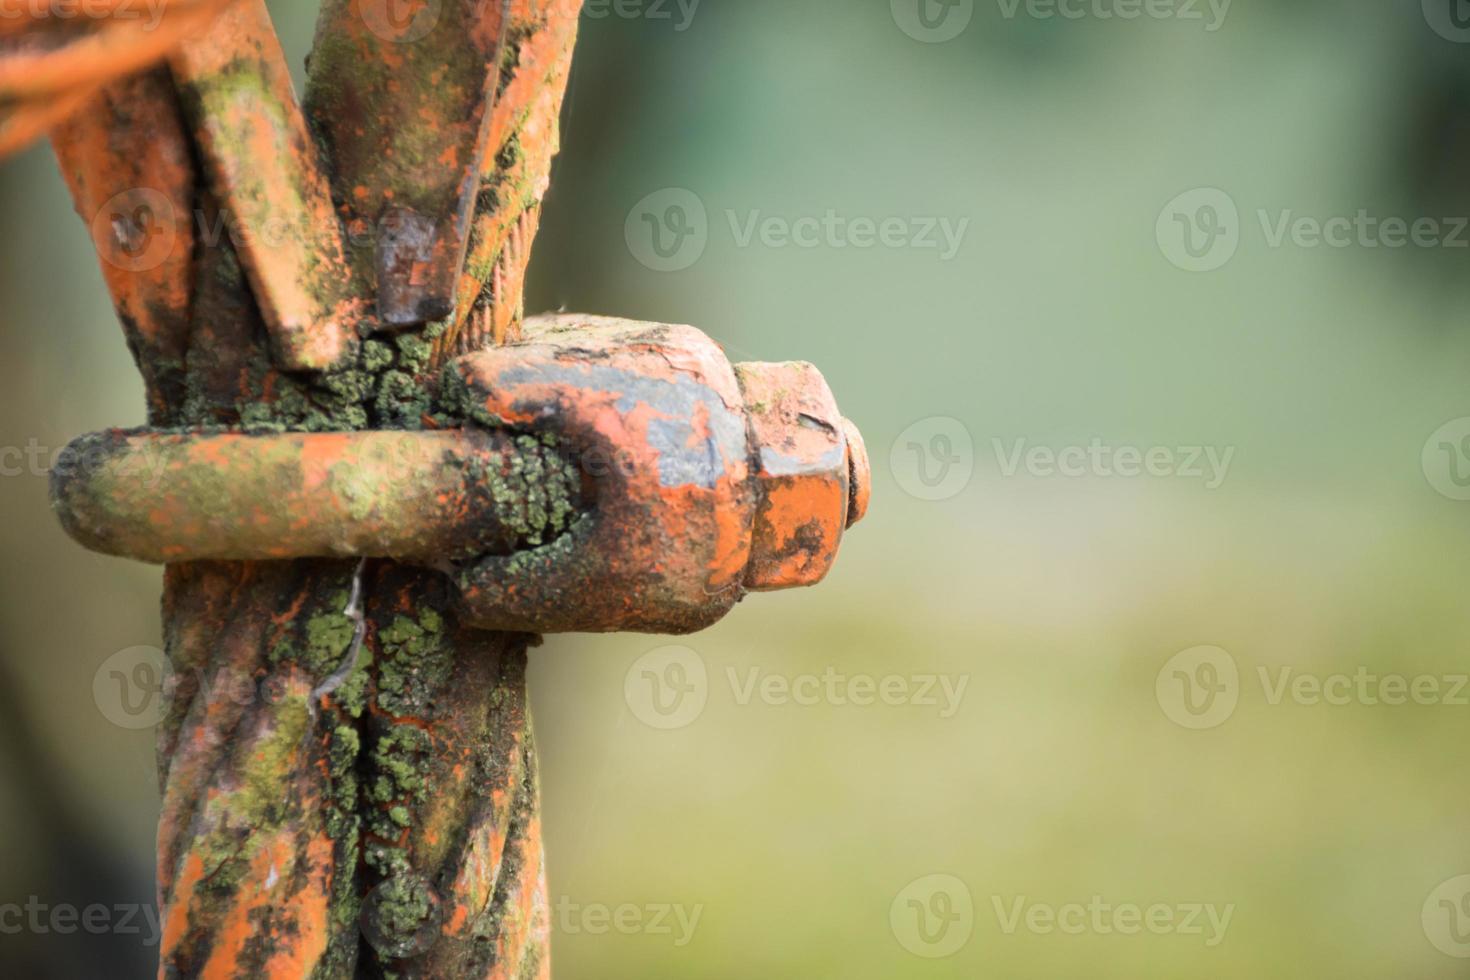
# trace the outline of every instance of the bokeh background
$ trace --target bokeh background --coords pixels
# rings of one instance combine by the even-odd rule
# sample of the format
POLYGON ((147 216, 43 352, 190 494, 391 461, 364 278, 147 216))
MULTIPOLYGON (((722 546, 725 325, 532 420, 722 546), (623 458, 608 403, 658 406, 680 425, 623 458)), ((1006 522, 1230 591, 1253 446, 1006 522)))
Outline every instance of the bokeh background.
MULTIPOLYGON (((928 28, 915 0, 592 0, 584 26, 528 304, 698 324, 740 358, 813 360, 866 434, 875 465, 875 503, 820 589, 752 598, 717 628, 678 643, 651 637, 554 638, 532 656, 559 978, 1465 977, 1470 969, 1470 728, 1466 535, 1470 377, 1470 232, 1454 216, 1470 215, 1470 46, 1462 0, 1371 0, 1063 1, 1066 18, 1040 0, 927 0, 928 28), (1232 451, 1224 477, 1061 475, 1007 460, 1016 447, 1086 447, 1232 451), (1128 935, 1088 918, 1079 935, 1011 920, 1018 904, 1038 917, 1072 903, 1176 910, 1207 904, 1229 922, 1128 935), (904 234, 870 248, 824 232, 812 248, 743 236, 748 222, 827 215, 900 221, 904 234), (1335 705, 1271 690, 1283 676, 1434 678, 1437 694, 1394 706, 1369 679, 1335 705), (1436 223, 1416 244, 1373 232, 1337 248, 1274 228, 1356 214, 1436 223), (835 676, 846 694, 894 677, 905 704, 746 696, 750 679, 835 676), (697 688, 672 721, 649 710, 644 671, 676 658, 697 688), (645 214, 673 235, 671 203, 685 206, 687 250, 659 261, 645 214), (953 255, 912 241, 928 220, 966 229, 953 255), (950 707, 920 695, 942 679, 963 695, 950 707)), ((156 792, 151 732, 116 726, 94 698, 94 674, 118 650, 159 645, 159 571, 87 554, 48 515, 45 474, 9 454, 0 500, 0 905, 150 902, 156 792)), ((57 449, 82 431, 143 421, 142 397, 89 245, 45 146, 0 164, 0 447, 57 449)), ((155 960, 147 935, 60 935, 0 934, 0 975, 35 977, 148 976, 155 960)), ((314 4, 271 4, 295 66, 308 50, 314 4)))

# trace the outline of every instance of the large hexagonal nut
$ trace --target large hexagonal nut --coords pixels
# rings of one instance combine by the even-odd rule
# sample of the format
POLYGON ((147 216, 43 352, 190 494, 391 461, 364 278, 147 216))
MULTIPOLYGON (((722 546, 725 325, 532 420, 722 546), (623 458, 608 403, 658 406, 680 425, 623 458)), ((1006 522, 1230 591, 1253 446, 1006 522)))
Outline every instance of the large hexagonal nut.
POLYGON ((815 366, 802 362, 736 364, 734 368, 746 406, 751 443, 758 466, 757 478, 761 491, 754 522, 752 554, 744 583, 749 590, 764 591, 814 585, 824 578, 834 562, 844 530, 861 519, 866 510, 870 489, 869 465, 863 443, 854 426, 841 416, 830 388, 815 366))

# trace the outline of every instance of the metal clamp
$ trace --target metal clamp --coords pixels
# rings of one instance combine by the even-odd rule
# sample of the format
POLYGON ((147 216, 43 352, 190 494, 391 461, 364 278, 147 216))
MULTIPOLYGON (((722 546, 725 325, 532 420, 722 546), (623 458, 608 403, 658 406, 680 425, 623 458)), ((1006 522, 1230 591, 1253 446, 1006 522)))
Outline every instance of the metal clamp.
POLYGON ((713 341, 692 327, 566 315, 529 320, 523 342, 469 354, 451 363, 442 397, 466 420, 463 428, 436 431, 255 435, 115 431, 83 437, 67 448, 53 477, 53 503, 68 533, 92 550, 153 562, 375 556, 445 569, 459 585, 464 619, 478 628, 535 632, 693 632, 721 619, 745 593, 816 584, 832 566, 844 531, 866 512, 870 489, 869 463, 858 431, 840 415, 826 382, 809 363, 729 363, 713 341))

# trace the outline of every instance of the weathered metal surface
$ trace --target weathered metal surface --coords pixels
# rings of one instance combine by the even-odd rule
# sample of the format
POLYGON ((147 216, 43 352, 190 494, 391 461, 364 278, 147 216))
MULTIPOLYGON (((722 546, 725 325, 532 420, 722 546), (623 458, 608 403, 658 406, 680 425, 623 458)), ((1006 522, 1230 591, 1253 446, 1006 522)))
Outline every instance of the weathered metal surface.
MULTIPOLYGON (((752 558, 745 573, 745 586, 758 591, 818 584, 831 568, 848 521, 851 497, 848 428, 844 423, 829 387, 816 368, 805 362, 736 364, 735 373, 748 409, 752 446, 761 492, 754 520, 752 558)), ((857 495, 866 495, 866 488, 859 488, 857 495)))
MULTIPOLYGON (((502 357, 478 348, 519 337, 525 270, 549 171, 580 4, 577 0, 449 0, 412 6, 327 0, 311 67, 310 125, 330 150, 332 204, 260 0, 246 4, 173 62, 205 179, 192 183, 172 142, 167 195, 212 228, 222 215, 234 239, 192 248, 193 274, 185 283, 177 263, 154 278, 113 286, 120 310, 142 308, 155 320, 128 326, 160 418, 174 428, 228 426, 271 435, 112 434, 82 445, 59 475, 63 487, 94 486, 72 525, 123 550, 173 542, 164 558, 192 557, 190 539, 214 555, 308 560, 174 562, 165 573, 165 632, 176 681, 158 749, 165 794, 157 870, 165 923, 161 977, 549 977, 549 926, 535 767, 523 682, 528 634, 495 629, 694 629, 723 615, 745 589, 814 582, 831 562, 842 527, 860 518, 867 504, 867 456, 818 378, 798 378, 795 393, 770 380, 790 366, 746 366, 746 392, 716 346, 689 328, 549 317, 502 357), (143 443, 165 481, 150 499, 127 469, 143 443), (401 337, 356 346, 375 299, 401 337), (168 342, 183 344, 184 385, 158 381, 168 342), (385 559, 344 562, 306 556, 414 553, 434 570, 385 559), (307 435, 292 433, 447 425, 455 431, 307 435), (437 367, 465 353, 446 391, 436 390, 437 367), (337 219, 348 219, 354 250, 344 255, 337 219), (446 558, 475 556, 449 577, 446 558), (773 438, 774 456, 750 443, 773 438)), ((125 174, 135 122, 116 104, 75 137, 78 208, 125 174)), ((136 211, 113 232, 130 249, 138 235, 136 211)), ((177 0, 180 12, 219 0, 177 0)))
POLYGON ((458 576, 467 620, 496 628, 559 632, 631 631, 686 634, 706 627, 725 615, 746 592, 812 585, 830 569, 849 518, 866 507, 868 470, 861 441, 852 443, 826 383, 810 365, 729 364, 719 346, 693 327, 560 314, 527 320, 521 343, 465 356, 454 363, 469 417, 556 439, 591 478, 589 516, 548 544, 468 565, 458 576), (854 472, 864 483, 851 489, 854 472))
MULTIPOLYGON (((159 832, 159 901, 167 924, 160 976, 252 976, 549 977, 549 926, 538 812, 539 799, 525 690, 526 635, 486 633, 457 623, 450 583, 442 573, 370 561, 361 580, 366 633, 353 662, 353 626, 344 614, 355 562, 176 562, 165 570, 165 643, 174 670, 169 713, 159 731, 159 766, 165 793, 159 832), (412 922, 416 881, 428 883, 446 917, 413 951, 380 947, 372 941, 372 922, 412 922)), ((438 365, 453 348, 453 330, 411 329, 394 343, 366 344, 330 373, 291 375, 271 349, 255 272, 246 260, 239 211, 227 185, 200 177, 185 211, 203 228, 232 232, 193 246, 193 270, 178 310, 188 310, 183 385, 158 385, 161 408, 149 417, 172 426, 243 426, 254 431, 355 429, 378 423, 415 426, 432 407, 438 365)), ((518 333, 523 276, 535 227, 524 196, 477 196, 482 219, 516 227, 517 246, 500 250, 492 283, 449 322, 475 314, 505 338, 518 333)), ((526 87, 520 67, 507 66, 506 81, 522 104, 505 106, 516 127, 505 142, 527 144, 525 183, 544 189, 566 71, 526 87)), ((88 175, 125 171, 142 121, 118 110, 91 122, 105 132, 108 153, 85 164, 88 175)), ((515 23, 539 24, 539 0, 513 0, 515 23)), ((370 313, 372 285, 349 275, 351 294, 370 313)), ((342 81, 379 67, 350 59, 339 66, 342 81)), ((142 343, 139 354, 146 377, 164 357, 142 343)), ((162 295, 173 280, 148 287, 131 281, 117 288, 162 295)), ((333 173, 350 187, 358 181, 346 165, 333 173)), ((580 3, 556 5, 574 23, 580 3)), ((84 185, 76 184, 79 209, 90 210, 84 185)), ((251 163, 282 165, 269 155, 251 163)), ((535 45, 533 29, 520 42, 535 45)))
POLYGON ((577 3, 544 2, 514 5, 505 62, 516 66, 491 112, 485 139, 479 195, 485 205, 477 210, 458 288, 457 312, 438 344, 441 354, 462 354, 512 339, 520 318, 519 306, 504 300, 521 294, 527 254, 537 231, 541 203, 549 185, 550 162, 559 149, 557 120, 567 83, 577 31, 577 3))
POLYGON ((557 316, 528 321, 521 344, 468 355, 453 364, 468 411, 487 421, 562 440, 596 479, 591 517, 549 544, 508 556, 488 556, 458 576, 469 620, 502 628, 551 632, 632 630, 687 633, 711 624, 738 602, 750 554, 752 521, 760 490, 751 478, 746 419, 734 373, 717 345, 693 328, 589 317, 557 316))
POLYGON ((456 360, 448 399, 467 427, 450 431, 257 435, 103 433, 76 441, 60 458, 52 484, 58 512, 72 536, 94 550, 151 561, 379 556, 446 569, 467 561, 458 577, 468 621, 484 628, 545 632, 632 630, 683 633, 703 628, 726 614, 745 592, 815 585, 831 568, 848 521, 866 505, 866 456, 821 376, 809 363, 729 365, 717 344, 692 327, 560 314, 530 322, 523 341, 456 360))
POLYGON ((570 461, 535 440, 474 428, 435 432, 376 432, 263 435, 220 434, 200 436, 113 430, 77 439, 60 456, 51 476, 58 513, 68 533, 94 551, 152 562, 347 557, 386 557, 433 565, 495 553, 506 553, 553 538, 568 526, 577 510, 578 476, 570 461))
POLYGON ((455 290, 464 259, 480 174, 489 106, 500 80, 501 55, 509 25, 506 0, 426 4, 400 10, 396 5, 347 0, 326 0, 319 19, 306 102, 333 165, 336 198, 344 210, 359 272, 375 283, 379 323, 385 328, 398 329, 448 317, 455 311, 455 290))
POLYGON ((135 0, 87 0, 81 17, 76 4, 42 4, 32 0, 0 0, 0 157, 21 148, 64 120, 84 111, 100 88, 157 62, 185 38, 207 26, 231 0, 156 0, 144 11, 135 0))
POLYGON ((289 72, 262 0, 239 0, 200 37, 184 44, 170 58, 207 173, 271 336, 276 360, 288 370, 323 370, 341 362, 352 345, 366 306, 351 295, 341 231, 317 151, 293 92, 289 72))
POLYGON ((866 447, 865 441, 857 427, 850 419, 842 418, 842 426, 848 445, 849 481, 850 495, 846 527, 850 528, 865 518, 871 501, 871 486, 872 482, 871 465, 866 447))
POLYGON ((136 74, 99 90, 82 111, 54 130, 52 142, 79 215, 89 229, 127 342, 146 384, 151 424, 164 425, 174 422, 173 410, 182 402, 189 329, 196 180, 195 166, 169 72, 162 68, 136 74))

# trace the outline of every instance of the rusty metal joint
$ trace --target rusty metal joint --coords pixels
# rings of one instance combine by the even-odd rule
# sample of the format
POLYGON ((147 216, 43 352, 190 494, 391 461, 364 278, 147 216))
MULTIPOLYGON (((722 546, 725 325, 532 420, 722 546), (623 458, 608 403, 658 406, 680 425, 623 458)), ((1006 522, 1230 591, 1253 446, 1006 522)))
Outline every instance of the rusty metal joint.
POLYGON ((441 569, 454 576, 467 622, 486 629, 538 632, 692 632, 718 621, 745 593, 816 584, 832 566, 844 531, 865 514, 870 482, 866 453, 856 428, 839 414, 831 391, 815 368, 802 362, 729 364, 717 344, 692 327, 561 315, 528 321, 522 343, 467 354, 449 365, 441 397, 464 424, 443 430, 270 434, 113 431, 84 436, 68 447, 53 475, 53 502, 68 533, 92 550, 152 562, 372 557, 441 569))

